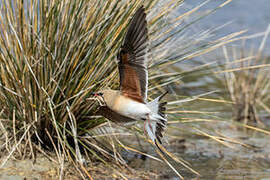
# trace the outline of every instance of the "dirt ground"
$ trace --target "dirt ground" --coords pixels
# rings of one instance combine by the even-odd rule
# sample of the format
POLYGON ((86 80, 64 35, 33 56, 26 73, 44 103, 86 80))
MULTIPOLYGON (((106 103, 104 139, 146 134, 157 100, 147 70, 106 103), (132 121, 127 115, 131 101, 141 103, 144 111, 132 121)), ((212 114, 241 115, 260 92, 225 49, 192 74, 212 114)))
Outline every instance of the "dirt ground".
MULTIPOLYGON (((38 155, 36 161, 29 159, 19 160, 13 159, 15 158, 10 158, 0 170, 0 180, 55 180, 60 179, 59 174, 60 169, 58 163, 53 162, 47 158, 42 155, 38 155)), ((134 169, 120 168, 118 167, 117 171, 112 169, 114 168, 109 168, 101 163, 93 163, 86 168, 89 173, 94 180, 108 180, 129 179, 140 180, 159 179, 158 175, 150 172, 136 171, 134 169)), ((79 174, 77 170, 71 165, 66 164, 63 179, 78 180, 83 179, 79 174)), ((2 163, 6 156, 2 156, 0 162, 2 163)))

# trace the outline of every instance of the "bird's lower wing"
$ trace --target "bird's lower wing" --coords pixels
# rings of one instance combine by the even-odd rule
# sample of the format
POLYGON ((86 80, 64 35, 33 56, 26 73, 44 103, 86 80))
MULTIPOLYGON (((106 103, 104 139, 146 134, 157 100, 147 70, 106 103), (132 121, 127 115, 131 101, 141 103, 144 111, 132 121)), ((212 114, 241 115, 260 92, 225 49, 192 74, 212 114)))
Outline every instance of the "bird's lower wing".
POLYGON ((109 108, 106 106, 101 106, 98 110, 96 114, 99 115, 101 115, 113 122, 118 123, 128 123, 136 121, 137 120, 135 120, 131 118, 120 115, 120 114, 113 111, 109 108))

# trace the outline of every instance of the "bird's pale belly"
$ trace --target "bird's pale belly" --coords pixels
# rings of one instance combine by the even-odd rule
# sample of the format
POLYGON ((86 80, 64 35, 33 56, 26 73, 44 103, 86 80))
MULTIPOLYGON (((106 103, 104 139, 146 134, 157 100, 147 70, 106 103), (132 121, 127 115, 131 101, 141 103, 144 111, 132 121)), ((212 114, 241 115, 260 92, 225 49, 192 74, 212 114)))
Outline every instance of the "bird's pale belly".
POLYGON ((124 116, 133 118, 138 120, 145 119, 147 115, 151 113, 150 109, 144 104, 130 99, 123 96, 120 96, 116 101, 112 109, 113 110, 124 116))

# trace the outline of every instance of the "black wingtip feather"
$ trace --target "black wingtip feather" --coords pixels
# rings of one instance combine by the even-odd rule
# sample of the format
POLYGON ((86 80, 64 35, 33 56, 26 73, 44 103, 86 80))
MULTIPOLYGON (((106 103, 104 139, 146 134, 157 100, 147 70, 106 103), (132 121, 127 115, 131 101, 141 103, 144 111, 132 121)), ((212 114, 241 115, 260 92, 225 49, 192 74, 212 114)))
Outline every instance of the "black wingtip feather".
MULTIPOLYGON (((156 132, 155 134, 157 139, 160 144, 162 144, 161 138, 163 137, 162 133, 166 127, 166 121, 164 119, 166 118, 165 111, 166 111, 166 107, 165 107, 167 103, 168 102, 161 102, 163 103, 159 103, 158 112, 159 115, 163 118, 165 118, 163 119, 159 119, 159 122, 157 123, 156 132)), ((158 101, 159 101, 169 92, 167 91, 159 97, 158 101)))
POLYGON ((148 38, 148 34, 146 16, 145 9, 142 5, 136 12, 133 17, 128 28, 128 29, 124 43, 124 47, 131 45, 133 49, 134 50, 138 48, 142 45, 147 42, 148 38))
MULTIPOLYGON (((166 107, 167 102, 162 102, 164 103, 159 103, 159 108, 158 113, 161 117, 165 118, 166 117, 165 113, 166 109, 165 105, 166 107)), ((159 97, 159 102, 167 93, 168 95, 168 91, 167 91, 159 97)))

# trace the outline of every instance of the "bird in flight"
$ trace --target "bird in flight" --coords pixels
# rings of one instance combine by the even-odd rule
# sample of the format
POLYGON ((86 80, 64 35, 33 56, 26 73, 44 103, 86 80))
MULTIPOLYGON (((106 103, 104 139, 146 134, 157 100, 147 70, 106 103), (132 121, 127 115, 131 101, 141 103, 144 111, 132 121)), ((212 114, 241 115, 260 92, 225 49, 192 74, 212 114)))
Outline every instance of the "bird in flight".
POLYGON ((166 102, 160 103, 160 101, 167 92, 158 97, 151 102, 147 102, 148 79, 147 60, 146 56, 148 44, 148 33, 145 9, 142 5, 136 12, 131 20, 123 42, 119 52, 117 56, 120 79, 120 90, 114 90, 108 89, 97 92, 91 94, 100 102, 100 106, 97 112, 97 114, 101 115, 110 120, 116 123, 125 123, 139 121, 144 121, 144 133, 157 145, 157 141, 161 144, 162 135, 167 123, 166 115, 164 114, 166 102))

